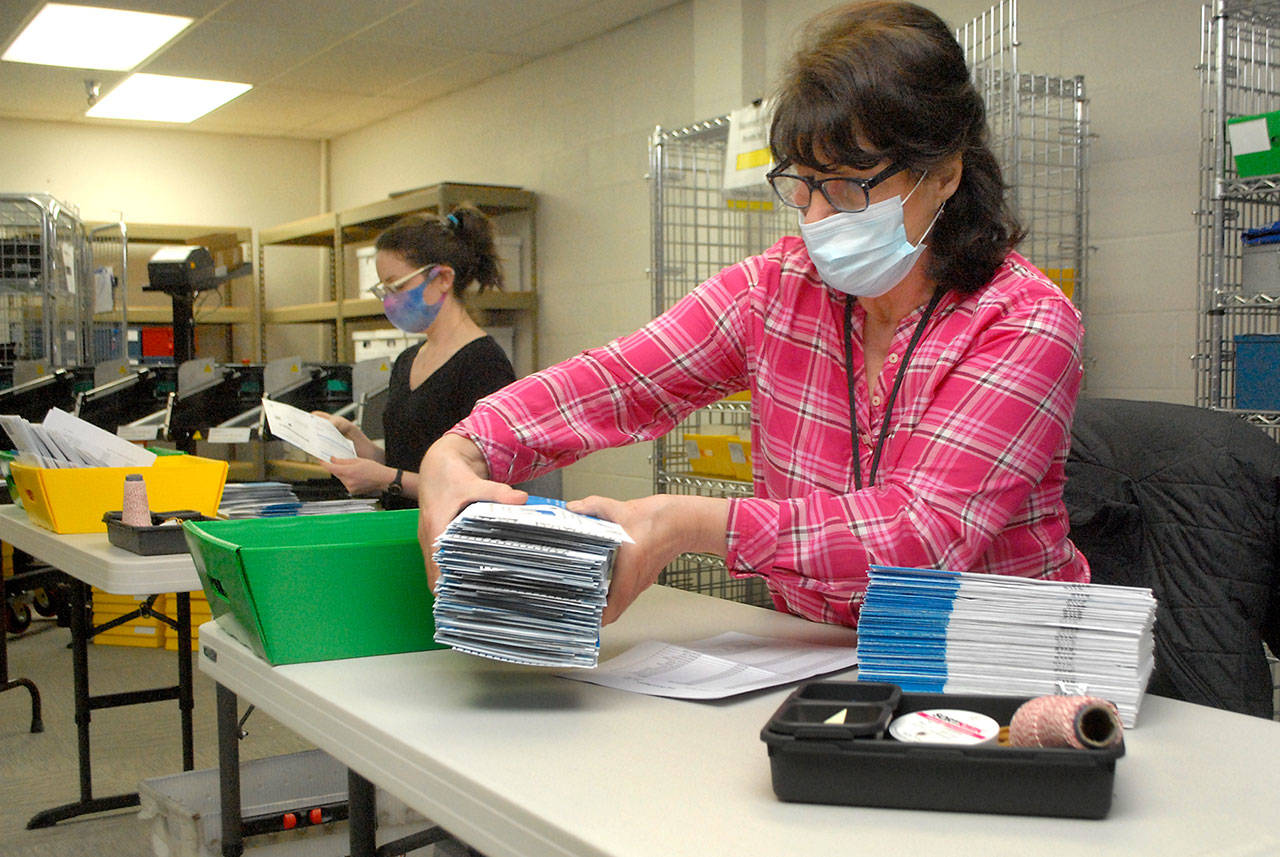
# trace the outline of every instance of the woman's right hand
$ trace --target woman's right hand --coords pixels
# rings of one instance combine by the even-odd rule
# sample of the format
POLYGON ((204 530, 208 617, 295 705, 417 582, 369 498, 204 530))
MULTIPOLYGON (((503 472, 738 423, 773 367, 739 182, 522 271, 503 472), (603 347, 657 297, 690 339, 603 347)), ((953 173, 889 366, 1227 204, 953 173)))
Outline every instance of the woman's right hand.
POLYGON ((447 433, 433 444, 423 458, 419 473, 419 502, 420 510, 418 536, 424 559, 430 588, 435 591, 440 572, 432 556, 436 539, 459 512, 471 502, 487 501, 519 505, 526 501, 528 493, 488 479, 488 466, 479 449, 468 438, 447 433))

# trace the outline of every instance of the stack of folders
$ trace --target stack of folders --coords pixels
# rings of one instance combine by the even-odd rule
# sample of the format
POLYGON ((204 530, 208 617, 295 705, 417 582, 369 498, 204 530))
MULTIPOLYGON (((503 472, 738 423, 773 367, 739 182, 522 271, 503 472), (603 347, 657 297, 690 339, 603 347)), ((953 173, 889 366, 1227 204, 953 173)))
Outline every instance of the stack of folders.
POLYGON ((447 527, 435 544, 434 558, 441 570, 434 607, 435 640, 463 652, 514 663, 545 666, 591 668, 597 665, 601 619, 615 556, 621 543, 632 541, 618 524, 569 512, 560 502, 531 497, 525 506, 481 502, 468 505, 447 527))
POLYGON ((1157 602, 1147 588, 1060 582, 986 574, 872 566, 858 628, 858 656, 861 680, 895 683, 907 691, 1024 696, 1083 694, 1103 697, 1116 705, 1122 724, 1133 727, 1144 690, 1154 665, 1152 633, 1157 602))

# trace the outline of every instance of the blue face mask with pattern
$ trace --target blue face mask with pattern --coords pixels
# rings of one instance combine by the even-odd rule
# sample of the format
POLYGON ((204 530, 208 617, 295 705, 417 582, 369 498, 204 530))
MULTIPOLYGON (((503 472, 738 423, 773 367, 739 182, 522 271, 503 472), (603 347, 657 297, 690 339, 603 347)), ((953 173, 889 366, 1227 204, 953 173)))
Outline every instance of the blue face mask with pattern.
POLYGON ((444 303, 445 296, 435 303, 425 303, 425 288, 435 279, 437 268, 431 268, 422 283, 411 289, 406 289, 388 294, 382 300, 384 313, 390 322, 399 329, 408 333, 416 334, 425 332, 436 319, 444 303))

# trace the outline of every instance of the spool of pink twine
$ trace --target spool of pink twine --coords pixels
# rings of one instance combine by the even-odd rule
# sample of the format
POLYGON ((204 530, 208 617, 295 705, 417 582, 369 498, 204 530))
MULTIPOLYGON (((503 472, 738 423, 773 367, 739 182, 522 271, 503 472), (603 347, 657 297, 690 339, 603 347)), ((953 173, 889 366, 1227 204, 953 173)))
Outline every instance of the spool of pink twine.
POLYGON ((1087 696, 1051 696, 1032 698, 1019 707, 1012 718, 1009 729, 1009 742, 1011 746, 1032 747, 1068 747, 1080 749, 1105 749, 1119 744, 1123 736, 1123 728, 1114 706, 1103 698, 1087 696))
POLYGON ((130 474, 125 477, 121 520, 124 525, 139 527, 148 527, 152 525, 152 521, 146 491, 145 482, 141 474, 130 474))

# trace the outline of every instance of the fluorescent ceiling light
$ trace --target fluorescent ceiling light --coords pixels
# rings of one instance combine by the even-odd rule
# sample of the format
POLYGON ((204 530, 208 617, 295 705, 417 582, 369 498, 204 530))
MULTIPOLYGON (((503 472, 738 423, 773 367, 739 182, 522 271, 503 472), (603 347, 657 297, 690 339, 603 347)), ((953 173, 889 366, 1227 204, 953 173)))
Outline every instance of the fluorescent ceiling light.
POLYGON ((139 73, 130 76, 90 108, 85 115, 91 117, 182 123, 193 121, 252 88, 251 84, 139 73))
POLYGON ((4 53, 2 60, 90 69, 123 70, 132 69, 192 23, 194 19, 187 17, 54 3, 47 3, 4 53))

